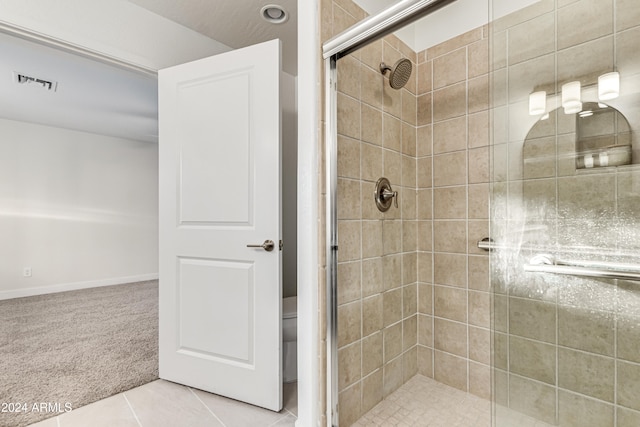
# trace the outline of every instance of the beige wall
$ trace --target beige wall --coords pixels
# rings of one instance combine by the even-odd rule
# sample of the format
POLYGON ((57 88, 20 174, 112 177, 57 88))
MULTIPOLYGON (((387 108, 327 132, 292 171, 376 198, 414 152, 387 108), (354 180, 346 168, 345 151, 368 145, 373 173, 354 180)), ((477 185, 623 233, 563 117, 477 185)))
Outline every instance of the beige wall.
POLYGON ((488 44, 486 28, 479 28, 419 53, 418 84, 418 159, 417 164, 419 227, 418 240, 419 314, 419 372, 451 386, 486 398, 490 398, 490 302, 487 254, 476 247, 478 240, 488 236, 488 180, 489 176, 488 125, 488 44))
MULTIPOLYGON (((639 355, 640 293, 636 282, 524 273, 522 267, 536 253, 549 252, 565 259, 591 259, 639 263, 640 213, 640 172, 637 146, 640 127, 640 8, 634 0, 588 0, 560 1, 542 0, 533 6, 497 22, 492 27, 494 119, 492 225, 492 235, 499 243, 513 246, 509 251, 497 251, 493 259, 495 323, 494 351, 495 371, 495 398, 499 404, 555 425, 608 426, 640 426, 640 359, 639 355), (539 117, 528 116, 528 94, 539 89, 553 95, 566 82, 579 79, 584 87, 595 84, 598 75, 614 70, 621 73, 621 97, 610 102, 628 119, 632 129, 635 165, 587 170, 575 168, 576 118, 560 111, 551 113, 549 119, 534 126, 539 117)), ((508 419, 498 416, 496 426, 510 426, 508 419)))
POLYGON ((416 75, 402 90, 391 89, 379 70, 380 61, 393 64, 402 56, 408 56, 416 67, 416 55, 392 35, 338 61, 338 297, 339 397, 341 425, 349 425, 417 373, 417 283, 416 158, 416 75), (383 176, 388 177, 400 203, 383 213, 376 208, 373 195, 376 181, 383 176))

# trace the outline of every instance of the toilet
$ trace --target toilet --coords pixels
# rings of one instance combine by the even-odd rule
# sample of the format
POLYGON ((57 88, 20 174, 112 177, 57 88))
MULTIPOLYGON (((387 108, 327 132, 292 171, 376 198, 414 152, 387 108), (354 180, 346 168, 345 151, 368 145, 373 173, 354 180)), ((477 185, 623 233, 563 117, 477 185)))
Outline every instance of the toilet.
POLYGON ((297 297, 288 297, 283 299, 282 311, 283 345, 283 382, 288 383, 297 381, 297 297))

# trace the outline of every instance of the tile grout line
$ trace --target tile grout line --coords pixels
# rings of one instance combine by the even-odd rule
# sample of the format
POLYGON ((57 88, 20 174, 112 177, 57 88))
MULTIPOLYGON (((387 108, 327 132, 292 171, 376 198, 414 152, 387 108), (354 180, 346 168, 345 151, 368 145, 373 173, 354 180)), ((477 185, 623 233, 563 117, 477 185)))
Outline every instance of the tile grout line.
POLYGON ((267 427, 272 427, 276 425, 282 421, 289 417, 289 415, 292 415, 285 407, 284 410, 285 411, 289 414, 283 414, 283 416, 272 423, 267 425, 267 427))
POLYGON ((136 421, 140 427, 143 427, 141 422, 138 417, 132 405, 126 396, 126 395, 123 391, 122 395, 131 411, 136 421))
POLYGON ((283 407, 284 410, 297 419, 298 418, 297 415, 292 412, 292 411, 285 407, 284 409, 283 407))
POLYGON ((186 387, 192 394, 207 410, 209 412, 213 415, 216 420, 218 420, 223 427, 227 427, 225 423, 206 405, 194 391, 191 387, 186 387))

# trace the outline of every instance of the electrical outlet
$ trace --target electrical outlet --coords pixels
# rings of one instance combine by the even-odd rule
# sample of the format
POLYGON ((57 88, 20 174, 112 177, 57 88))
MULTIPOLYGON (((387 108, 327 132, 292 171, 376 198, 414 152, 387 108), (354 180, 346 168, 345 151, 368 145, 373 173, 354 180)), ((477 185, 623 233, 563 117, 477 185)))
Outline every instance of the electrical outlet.
POLYGON ((25 267, 23 270, 23 276, 26 277, 31 277, 32 275, 32 271, 31 267, 25 267))

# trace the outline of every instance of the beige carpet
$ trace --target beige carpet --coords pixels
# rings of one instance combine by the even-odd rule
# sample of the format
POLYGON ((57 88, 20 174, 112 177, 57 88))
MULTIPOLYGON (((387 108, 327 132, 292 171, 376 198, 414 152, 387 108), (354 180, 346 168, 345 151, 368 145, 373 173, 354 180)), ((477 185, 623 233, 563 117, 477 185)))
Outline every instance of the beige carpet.
POLYGON ((54 416, 68 404, 73 409, 154 380, 158 378, 158 281, 136 283, 0 301, 0 427, 23 426, 54 416))

